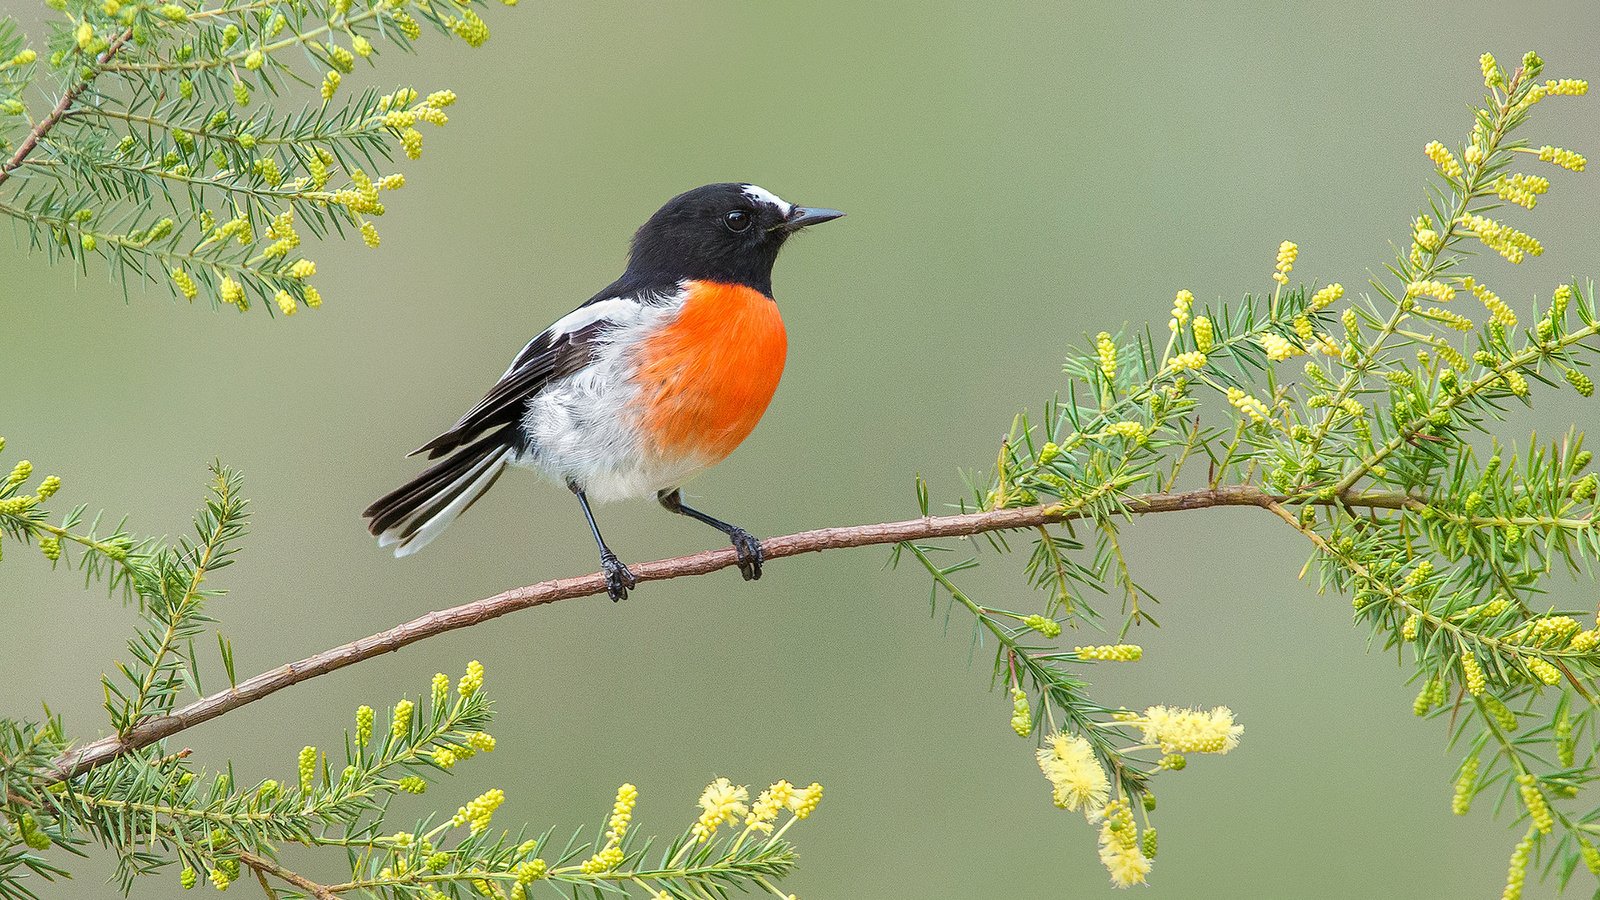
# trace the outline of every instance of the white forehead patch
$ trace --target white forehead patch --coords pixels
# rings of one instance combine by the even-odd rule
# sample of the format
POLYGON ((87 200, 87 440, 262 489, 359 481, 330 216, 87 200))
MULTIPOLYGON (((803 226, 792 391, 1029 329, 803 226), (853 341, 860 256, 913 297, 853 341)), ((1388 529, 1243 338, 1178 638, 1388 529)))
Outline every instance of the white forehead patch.
POLYGON ((757 202, 773 205, 786 217, 792 210, 792 205, 764 188, 751 184, 744 184, 743 193, 748 197, 757 202))

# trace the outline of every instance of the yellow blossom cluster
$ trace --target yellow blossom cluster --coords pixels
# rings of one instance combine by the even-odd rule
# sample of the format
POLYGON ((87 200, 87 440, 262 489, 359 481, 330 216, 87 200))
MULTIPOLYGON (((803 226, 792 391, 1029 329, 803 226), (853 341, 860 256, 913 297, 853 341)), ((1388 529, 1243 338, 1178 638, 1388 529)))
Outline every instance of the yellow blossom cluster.
POLYGON ((1467 759, 1463 765, 1456 781, 1452 802, 1452 812, 1456 815, 1466 815, 1470 810, 1470 806, 1477 787, 1477 777, 1480 766, 1480 760, 1476 755, 1467 759))
POLYGON ((1531 828, 1524 838, 1514 847, 1509 864, 1506 885, 1502 894, 1502 900, 1521 900, 1525 883, 1527 867, 1532 854, 1535 830, 1531 828))
POLYGON ((468 825, 472 834, 479 834, 489 826, 494 812, 505 800, 504 792, 497 788, 485 792, 459 809, 449 823, 454 826, 468 825))
POLYGON ((1588 87, 1587 81, 1580 79, 1558 79, 1532 85, 1516 107, 1520 110, 1536 104, 1549 97, 1560 96, 1581 96, 1587 93, 1588 87))
POLYGON ((1080 646, 1074 648, 1074 653, 1080 660, 1091 661, 1138 661, 1142 656, 1142 649, 1139 645, 1125 644, 1110 645, 1080 646))
POLYGON ((1538 197, 1548 191, 1550 183, 1545 177, 1515 173, 1498 177, 1493 184, 1493 188, 1500 199, 1531 209, 1536 205, 1538 197))
POLYGON ((1475 697, 1482 695, 1487 686, 1487 678, 1478 660, 1470 653, 1466 653, 1461 658, 1461 664, 1465 685, 1469 693, 1475 697))
POLYGON ((1203 352, 1210 352, 1214 346, 1215 332, 1212 320, 1204 316, 1198 316, 1193 319, 1192 329, 1197 348, 1203 352))
POLYGON ((1271 361, 1282 361, 1295 356, 1304 354, 1304 350, 1292 342, 1281 336, 1270 332, 1264 332, 1258 336, 1258 340, 1271 361))
POLYGON ((1486 52, 1480 56, 1480 65, 1485 87, 1494 88, 1504 86, 1504 75, 1494 56, 1490 53, 1486 52))
POLYGON ((1313 311, 1320 311, 1326 308, 1343 297, 1345 293, 1345 287, 1340 283, 1332 283, 1314 292, 1309 302, 1309 309, 1313 311))
POLYGON ((1197 370, 1203 368, 1207 362, 1207 355, 1203 352, 1196 350, 1177 354, 1170 361, 1171 368, 1175 371, 1197 370))
POLYGON ((484 667, 478 660, 471 660, 467 665, 465 673, 459 681, 458 686, 458 692, 461 697, 465 698, 473 696, 482 686, 484 677, 484 667))
POLYGON ((415 704, 410 699, 402 699, 396 703, 393 712, 391 727, 391 735, 397 739, 402 739, 409 734, 415 704))
POLYGON ((1465 229, 1477 237, 1483 244, 1514 264, 1520 264, 1527 255, 1540 256, 1543 252, 1543 246, 1537 239, 1517 229, 1481 215, 1463 215, 1457 222, 1465 229))
POLYGON ((1269 417, 1269 410, 1263 402, 1239 388, 1235 387, 1229 387, 1226 392, 1228 402, 1241 412, 1249 416, 1254 423, 1259 424, 1265 422, 1269 417))
POLYGON ((1448 302, 1454 299, 1455 293, 1454 288, 1443 282, 1435 280, 1413 280, 1406 287, 1406 297, 1426 296, 1444 302, 1448 302))
POLYGON ((1280 285, 1288 285, 1288 277, 1298 256, 1298 247, 1295 243, 1285 240, 1280 245, 1277 252, 1275 268, 1272 278, 1280 285))
POLYGON ((1584 172, 1586 165, 1586 159, 1581 153, 1549 145, 1543 145, 1537 152, 1538 158, 1544 162, 1549 162, 1575 172, 1584 172))
POLYGON ((618 790, 609 822, 608 841, 620 841, 625 835, 631 823, 638 796, 637 788, 630 783, 624 783, 618 790))
POLYGON ((1424 151, 1427 156, 1434 164, 1440 173, 1450 180, 1460 179, 1464 173, 1460 163, 1451 151, 1438 141, 1431 141, 1425 146, 1424 151))
POLYGON ((1169 329, 1174 332, 1178 331, 1189 322, 1191 313, 1195 298, 1191 291, 1182 288, 1176 294, 1169 321, 1169 329))
POLYGON ((1011 720, 1011 725, 1015 733, 1020 737, 1027 737, 1032 731, 1033 722, 1031 708, 1026 693, 1017 687, 1012 687, 1011 692, 1013 704, 1013 712, 1011 720))
POLYGON ((1538 646, 1561 646, 1566 644, 1569 638, 1580 630, 1580 624, 1570 616, 1559 615, 1537 617, 1529 627, 1525 642, 1538 646))
POLYGON ((1101 827, 1099 838, 1099 856, 1116 887, 1127 887, 1137 884, 1144 884, 1152 864, 1139 845, 1137 829, 1127 800, 1118 800, 1100 809, 1101 827))
POLYGON ((1024 625, 1030 629, 1050 638, 1058 637, 1061 633, 1061 624, 1053 618, 1037 614, 1031 614, 1022 620, 1024 625))
POLYGON ((1108 381, 1114 381, 1117 370, 1117 348, 1110 334, 1103 331, 1096 336, 1096 349, 1100 370, 1108 381))
POLYGON ((1142 423, 1129 420, 1110 424, 1100 432, 1100 437, 1120 437, 1141 444, 1148 442, 1148 432, 1142 423))
POLYGON ((1476 325, 1473 321, 1465 316, 1450 310, 1446 310, 1438 307, 1429 307, 1421 315, 1439 322, 1449 328, 1463 332, 1469 331, 1476 325))
POLYGON ((1538 786, 1537 778, 1531 774, 1524 773, 1517 777, 1519 792, 1535 829, 1541 834, 1548 834, 1553 830, 1554 820, 1547 800, 1538 786))
POLYGON ((1533 657, 1527 659, 1526 663, 1529 669, 1540 682, 1546 685, 1556 685, 1561 681, 1562 676, 1559 670, 1552 664, 1541 658, 1533 657))
POLYGON ((1513 310, 1493 291, 1470 276, 1466 276, 1461 282, 1463 288, 1474 294, 1491 314, 1493 320, 1508 328, 1515 327, 1518 320, 1513 310))

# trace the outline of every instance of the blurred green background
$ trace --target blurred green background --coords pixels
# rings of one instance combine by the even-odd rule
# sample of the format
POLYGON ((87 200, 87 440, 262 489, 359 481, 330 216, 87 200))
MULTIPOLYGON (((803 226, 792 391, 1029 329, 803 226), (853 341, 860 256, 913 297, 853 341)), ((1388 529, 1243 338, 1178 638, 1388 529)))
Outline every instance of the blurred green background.
MULTIPOLYGON (((706 508, 763 534, 912 515, 918 472, 941 501, 964 496, 960 468, 986 468, 1016 409, 1037 409, 1058 387, 1066 344, 1127 321, 1163 320, 1177 287, 1210 301, 1264 289, 1279 240, 1300 242, 1299 278, 1357 286, 1386 261, 1424 197, 1426 140, 1458 143, 1479 92, 1477 54, 1541 51, 1551 76, 1596 77, 1600 27, 1584 4, 1475 3, 1203 4, 744 2, 524 3, 486 14, 495 36, 480 52, 430 36, 419 59, 385 51, 378 81, 457 90, 462 99, 382 219, 383 248, 317 247, 326 307, 287 320, 177 305, 156 289, 124 299, 97 269, 75 275, 9 248, 0 257, 0 426, 9 450, 66 479, 58 506, 91 501, 150 533, 184 532, 214 456, 244 470, 254 531, 213 610, 235 642, 241 676, 505 587, 593 570, 593 547, 571 497, 530 477, 510 477, 424 554, 397 562, 373 546, 357 512, 418 468, 402 455, 457 417, 529 336, 615 277, 631 230, 671 194, 713 180, 753 180, 796 202, 842 207, 851 217, 793 242, 775 276, 793 348, 785 382, 763 425, 739 453, 688 490, 706 508)), ((753 586, 732 573, 646 586, 621 605, 593 597, 496 620, 292 689, 181 736, 208 766, 235 759, 241 779, 286 776, 301 744, 335 745, 358 702, 381 706, 478 657, 498 702, 500 748, 423 798, 445 810, 493 785, 509 792, 501 820, 568 827, 599 820, 621 780, 640 785, 643 829, 678 830, 707 779, 823 781, 827 801, 795 834, 804 859, 789 888, 804 897, 1095 897, 1111 891, 1082 818, 1053 809, 1027 744, 1010 733, 1008 699, 988 690, 986 651, 969 660, 967 631, 928 618, 927 577, 872 549, 779 561, 753 586)), ((1349 604, 1295 580, 1306 548, 1255 511, 1225 510, 1142 520, 1124 531, 1136 574, 1161 597, 1161 629, 1139 628, 1145 661, 1090 671, 1105 703, 1230 704, 1248 729, 1240 750, 1161 781, 1154 896, 1181 898, 1494 895, 1514 836, 1482 811, 1451 817, 1445 726, 1413 720, 1403 672, 1350 624, 1349 604)), ((98 678, 125 641, 133 616, 33 554, 9 553, 0 601, 0 714, 33 715, 43 697, 82 735, 103 727, 98 678)), ((1541 168, 1556 185, 1534 214, 1514 213, 1550 250, 1519 269, 1487 259, 1485 280, 1522 304, 1572 274, 1600 274, 1595 179, 1541 168)), ((711 532, 643 503, 603 508, 605 534, 627 560, 652 559, 720 544, 711 532)), ((1526 138, 1596 152, 1597 103, 1593 98, 1542 105, 1526 138)), ((1597 422, 1593 408, 1549 393, 1506 437, 1597 422)), ((1014 561, 991 558, 972 589, 1001 605, 1024 606, 1014 561)), ((103 859, 45 896, 111 898, 103 859)), ((141 883, 140 896, 176 894, 175 880, 141 883)), ((1593 604, 1587 579, 1558 600, 1593 604)), ((38 36, 36 8, 8 2, 38 36)))

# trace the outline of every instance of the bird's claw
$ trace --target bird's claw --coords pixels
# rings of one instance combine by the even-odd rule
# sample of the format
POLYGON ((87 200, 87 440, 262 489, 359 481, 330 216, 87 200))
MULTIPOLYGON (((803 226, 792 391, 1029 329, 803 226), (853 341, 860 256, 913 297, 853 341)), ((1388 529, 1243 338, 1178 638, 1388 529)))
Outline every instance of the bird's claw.
POLYGON ((748 532, 740 528, 735 528, 728 534, 737 555, 739 570, 746 581, 760 580, 764 553, 760 541, 748 532))
POLYGON ((626 598, 630 589, 637 585, 637 580, 631 572, 614 554, 607 553, 601 555, 601 566, 607 582, 607 591, 610 598, 613 602, 618 602, 626 598))

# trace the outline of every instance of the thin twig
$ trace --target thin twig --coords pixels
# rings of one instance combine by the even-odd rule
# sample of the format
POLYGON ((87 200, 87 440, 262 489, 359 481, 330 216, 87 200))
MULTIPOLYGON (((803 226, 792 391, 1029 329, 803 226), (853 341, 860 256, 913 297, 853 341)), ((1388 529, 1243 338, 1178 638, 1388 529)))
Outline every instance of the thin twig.
POLYGON ((284 867, 268 858, 241 849, 234 852, 239 861, 254 871, 262 881, 264 887, 272 894, 270 887, 266 884, 264 876, 269 874, 321 900, 337 900, 336 895, 326 887, 284 867))
MULTIPOLYGON (((403 624, 245 679, 230 689, 205 697, 169 714, 147 718, 123 734, 98 739, 57 758, 49 779, 67 779, 291 686, 450 631, 470 627, 519 610, 607 592, 605 576, 596 574, 541 582, 421 616, 403 624)), ((1057 505, 1007 509, 874 524, 825 528, 772 538, 762 542, 765 559, 770 560, 810 553, 1020 529, 1086 517, 1090 513, 1057 505)), ((1253 486, 1241 485, 1174 493, 1146 494, 1130 498, 1123 504, 1129 513, 1142 514, 1238 506, 1264 506, 1282 499, 1253 486)), ((629 565, 638 582, 698 576, 736 565, 738 557, 730 547, 676 558, 629 565)), ((1340 502, 1369 508, 1402 509, 1409 499, 1404 493, 1386 492, 1351 494, 1340 502)))

